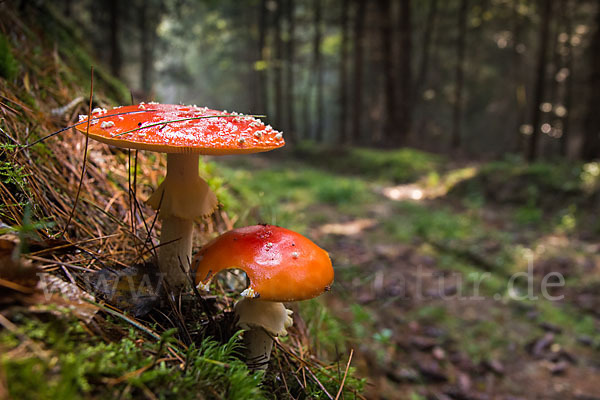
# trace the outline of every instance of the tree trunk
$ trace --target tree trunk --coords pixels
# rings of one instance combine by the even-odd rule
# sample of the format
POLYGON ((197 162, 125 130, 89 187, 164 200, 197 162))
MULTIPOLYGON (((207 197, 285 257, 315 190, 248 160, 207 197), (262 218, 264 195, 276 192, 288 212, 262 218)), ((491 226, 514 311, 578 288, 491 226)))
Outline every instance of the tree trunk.
POLYGON ((591 90, 587 105, 588 109, 584 125, 584 134, 582 152, 582 158, 585 160, 592 160, 600 157, 600 113, 598 110, 598 104, 600 104, 600 1, 597 1, 597 9, 595 19, 596 32, 595 32, 590 45, 590 76, 588 81, 588 85, 591 90))
POLYGON ((316 142, 323 142, 323 75, 321 57, 322 25, 322 4, 321 0, 314 0, 314 22, 315 32, 313 48, 314 66, 314 71, 316 79, 316 114, 315 137, 316 142))
MULTIPOLYGON (((548 113, 548 111, 544 111, 548 116, 550 122, 555 130, 555 120, 553 112, 555 106, 560 103, 560 99, 561 95, 559 82, 555 79, 561 67, 561 56, 559 50, 559 36, 563 28, 563 19, 564 15, 559 10, 558 17, 555 18, 550 28, 551 32, 550 36, 551 38, 549 51, 550 67, 550 77, 548 94, 545 102, 549 102, 552 107, 548 113)), ((560 143, 551 143, 554 145, 558 144, 560 147, 560 143)), ((554 137, 551 133, 550 137, 554 137)))
POLYGON ((267 83, 266 68, 264 64, 266 61, 266 35, 268 27, 267 12, 267 0, 261 0, 259 7, 258 32, 258 62, 256 66, 257 70, 258 89, 255 102, 257 106, 256 112, 260 114, 268 114, 267 106, 268 102, 267 83))
POLYGON ((119 38, 120 25, 119 0, 110 0, 109 4, 110 20, 109 29, 110 27, 110 64, 111 72, 115 77, 120 78, 121 74, 122 59, 119 38))
POLYGON ((384 104, 383 127, 383 133, 381 136, 386 145, 393 145, 397 143, 396 136, 399 133, 396 118, 397 112, 396 107, 395 90, 395 86, 392 43, 393 39, 393 20, 390 0, 379 0, 378 2, 381 21, 380 30, 383 61, 382 65, 383 81, 384 104))
POLYGON ((412 122, 412 71, 411 67, 412 53, 412 43, 411 34, 412 30, 411 23, 411 0, 401 0, 400 7, 399 40, 400 49, 399 72, 399 87, 400 91, 399 112, 400 116, 395 143, 400 144, 404 144, 410 134, 412 122))
POLYGON ((423 36, 422 51, 418 71, 418 75, 416 81, 415 89, 413 94, 416 100, 418 95, 423 89, 427 80, 427 75, 429 64, 429 58, 431 50, 433 31, 434 33, 437 18, 438 6, 438 0, 431 0, 423 36))
POLYGON ((276 8, 274 12, 273 24, 274 54, 274 59, 272 64, 273 70, 273 82, 274 104, 274 123, 277 127, 281 127, 284 119, 283 116, 283 93, 282 70, 283 46, 281 35, 281 9, 283 4, 283 0, 278 0, 274 3, 276 8))
POLYGON ((364 41, 364 28, 366 9, 366 0, 357 0, 356 14, 355 16, 353 38, 354 45, 353 60, 354 67, 353 76, 352 120, 352 142, 356 144, 361 142, 361 130, 363 111, 362 103, 363 87, 362 89, 363 79, 363 63, 364 41))
POLYGON ((461 145, 461 129, 462 107, 463 96, 464 76, 464 65, 466 41, 466 21, 468 9, 468 0, 461 0, 458 15, 458 25, 457 56, 457 60, 455 72, 455 90, 453 116, 451 146, 454 151, 458 150, 461 145))
POLYGON ((295 37, 295 19, 294 15, 295 11, 295 4, 294 0, 287 0, 286 15, 288 22, 287 64, 286 85, 287 88, 285 105, 286 103, 287 124, 286 122, 287 136, 288 140, 292 143, 296 141, 295 124, 295 109, 294 105, 295 101, 294 94, 294 84, 295 80, 294 71, 294 59, 295 37))
MULTIPOLYGON (((440 65, 442 58, 440 49, 445 48, 444 39, 445 41, 445 30, 440 28, 443 18, 435 18, 441 23, 436 27, 435 22, 432 26, 431 50, 428 57, 431 65, 440 65)), ((427 113, 428 106, 423 108, 426 114, 421 114, 417 125, 415 135, 411 142, 420 145, 425 145, 428 141, 427 129, 430 123, 427 113)), ((431 74, 431 71, 438 72, 439 68, 434 68, 426 73, 426 77, 423 80, 423 89, 426 85, 437 93, 441 92, 440 85, 440 77, 439 73, 431 74)), ((447 16, 450 3, 447 1, 438 2, 439 10, 435 13, 441 16, 447 16)), ((420 97, 423 93, 420 91, 416 92, 420 97)))
POLYGON ((153 25, 152 23, 148 23, 149 16, 148 9, 148 2, 144 1, 140 2, 139 17, 140 45, 141 54, 140 55, 140 87, 144 94, 144 99, 152 92, 152 78, 153 54, 152 50, 154 37, 153 32, 150 32, 149 25, 153 25))
POLYGON ((534 92, 534 97, 532 107, 532 126, 533 130, 529 140, 529 145, 527 153, 527 160, 531 162, 537 158, 538 152, 538 144, 540 133, 541 112, 540 105, 544 101, 545 85, 546 58, 548 43, 549 28, 552 17, 552 0, 543 0, 543 11, 538 40, 539 45, 537 65, 536 66, 536 80, 534 92))
POLYGON ((513 25, 512 29, 513 35, 512 58, 511 60, 512 88, 514 104, 515 119, 514 136, 514 145, 513 150, 519 153, 523 151, 524 140, 521 131, 521 126, 525 123, 526 117, 526 87, 524 83, 522 67, 522 56, 519 49, 520 41, 521 43, 523 25, 520 14, 518 10, 521 0, 513 0, 513 25))
POLYGON ((573 13, 572 13, 571 8, 576 6, 568 0, 561 4, 563 5, 563 14, 565 21, 565 29, 567 36, 565 44, 566 52, 564 65, 568 72, 565 83, 565 101, 564 106, 566 110, 566 113, 562 119, 562 134, 560 138, 560 143, 559 152, 561 156, 566 157, 568 153, 568 148, 570 129, 570 122, 572 109, 573 75, 574 71, 573 66, 573 59, 571 41, 573 31, 572 24, 573 13))
POLYGON ((64 3, 63 13, 66 18, 71 18, 72 14, 72 0, 65 0, 64 3))
POLYGON ((349 0, 342 0, 341 7, 341 42, 340 47, 341 47, 339 71, 339 102, 340 110, 339 131, 339 135, 338 139, 340 144, 344 144, 348 142, 348 125, 347 121, 348 117, 348 46, 348 22, 349 0))

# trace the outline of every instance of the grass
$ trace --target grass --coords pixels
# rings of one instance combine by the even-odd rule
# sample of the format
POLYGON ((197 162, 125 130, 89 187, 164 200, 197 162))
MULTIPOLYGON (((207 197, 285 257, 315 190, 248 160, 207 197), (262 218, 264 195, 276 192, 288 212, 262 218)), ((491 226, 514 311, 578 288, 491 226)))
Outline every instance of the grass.
POLYGON ((342 212, 354 215, 360 215, 364 205, 374 200, 374 195, 363 180, 351 177, 341 176, 303 165, 291 163, 280 169, 262 169, 256 166, 250 161, 242 159, 232 159, 219 164, 207 163, 204 172, 220 177, 209 180, 209 184, 217 193, 228 210, 249 224, 256 223, 268 223, 280 225, 300 231, 305 231, 307 226, 320 218, 319 211, 310 208, 317 205, 331 206, 342 212), (310 209, 310 213, 305 211, 310 209))
POLYGON ((326 357, 332 354, 341 353, 347 353, 346 344, 349 338, 345 330, 342 320, 325 307, 318 298, 298 303, 300 312, 307 325, 312 343, 311 344, 316 354, 326 357))
POLYGON ((443 157, 409 148, 390 150, 381 150, 366 148, 324 148, 310 142, 303 142, 293 150, 296 157, 308 164, 317 166, 339 174, 350 175, 357 175, 383 181, 389 181, 397 183, 405 183, 415 181, 435 170, 439 170, 444 161, 443 157))

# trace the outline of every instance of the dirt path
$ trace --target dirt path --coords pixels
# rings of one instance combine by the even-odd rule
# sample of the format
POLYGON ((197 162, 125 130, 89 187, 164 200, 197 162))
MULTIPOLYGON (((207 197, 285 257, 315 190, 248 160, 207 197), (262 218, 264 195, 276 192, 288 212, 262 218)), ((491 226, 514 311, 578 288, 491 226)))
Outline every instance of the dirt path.
MULTIPOLYGON (((282 222, 303 230, 329 251, 336 267, 336 284, 325 300, 338 323, 330 322, 324 325, 333 335, 342 334, 356 353, 354 364, 362 375, 368 377, 367 397, 388 399, 600 399, 600 352, 598 312, 599 296, 583 277, 600 276, 599 247, 590 241, 514 223, 515 211, 502 205, 469 204, 467 199, 445 196, 440 187, 424 187, 418 183, 396 186, 357 177, 350 178, 329 173, 298 162, 270 162, 258 157, 243 164, 264 187, 263 198, 269 206, 256 211, 257 218, 277 214, 282 222), (560 273, 566 282, 564 286, 550 286, 544 298, 540 283, 551 273, 560 273), (285 187, 267 192, 274 176, 286 176, 285 187), (516 300, 526 295, 529 288, 525 274, 529 271, 536 299, 516 300), (513 289, 509 284, 510 276, 521 271, 513 289), (360 193, 348 188, 347 184, 360 188, 360 193), (554 302, 547 296, 562 297, 554 302)), ((319 338, 324 351, 333 351, 331 344, 344 338, 328 336, 326 328, 319 338)), ((227 166, 241 167, 235 160, 227 166)))

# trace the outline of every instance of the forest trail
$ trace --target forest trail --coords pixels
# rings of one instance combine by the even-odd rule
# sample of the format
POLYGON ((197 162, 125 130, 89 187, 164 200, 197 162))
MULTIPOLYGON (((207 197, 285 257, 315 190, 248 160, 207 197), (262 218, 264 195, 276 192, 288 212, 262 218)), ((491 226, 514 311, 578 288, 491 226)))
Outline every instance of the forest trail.
MULTIPOLYGON (((342 352, 336 346, 345 338, 347 345, 356 351, 354 366, 358 366, 360 375, 368 377, 367 398, 506 399, 598 399, 597 383, 600 378, 599 349, 597 338, 600 299, 596 284, 600 271, 599 247, 596 240, 571 234, 561 224, 569 224, 564 214, 551 229, 543 223, 547 216, 535 223, 523 208, 489 202, 477 194, 446 194, 448 177, 452 172, 440 173, 440 180, 422 180, 400 185, 357 175, 340 175, 299 160, 253 158, 219 160, 219 167, 235 189, 237 180, 242 179, 261 199, 261 206, 248 212, 258 222, 279 223, 302 231, 330 252, 336 271, 336 280, 332 293, 324 297, 330 314, 311 315, 311 307, 303 307, 303 316, 317 325, 309 329, 316 337, 317 351, 342 352), (550 285, 559 281, 555 273, 560 273, 566 283, 561 287, 550 285), (541 287, 545 278, 548 284, 545 295, 541 287), (526 299, 531 284, 533 297, 526 299)), ((466 180, 475 175, 476 166, 461 167, 466 180)))

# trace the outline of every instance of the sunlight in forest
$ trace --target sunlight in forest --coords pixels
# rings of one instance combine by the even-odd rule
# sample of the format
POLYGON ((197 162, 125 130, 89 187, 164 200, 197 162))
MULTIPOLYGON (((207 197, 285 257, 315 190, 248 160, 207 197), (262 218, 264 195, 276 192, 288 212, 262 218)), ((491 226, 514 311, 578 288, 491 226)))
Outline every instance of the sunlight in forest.
POLYGON ((357 235, 361 233, 365 230, 375 227, 379 223, 373 219, 359 219, 343 223, 330 223, 323 225, 318 229, 321 233, 326 234, 340 235, 347 236, 352 236, 357 235))
POLYGON ((130 0, 68 0, 0 1, 0 399, 190 399, 273 400, 304 399, 417 400, 600 399, 600 0, 130 0))
POLYGON ((383 194, 388 198, 395 201, 410 200, 418 201, 424 199, 424 193, 423 189, 418 186, 414 184, 408 184, 406 185, 400 185, 392 187, 387 187, 383 189, 383 194))

